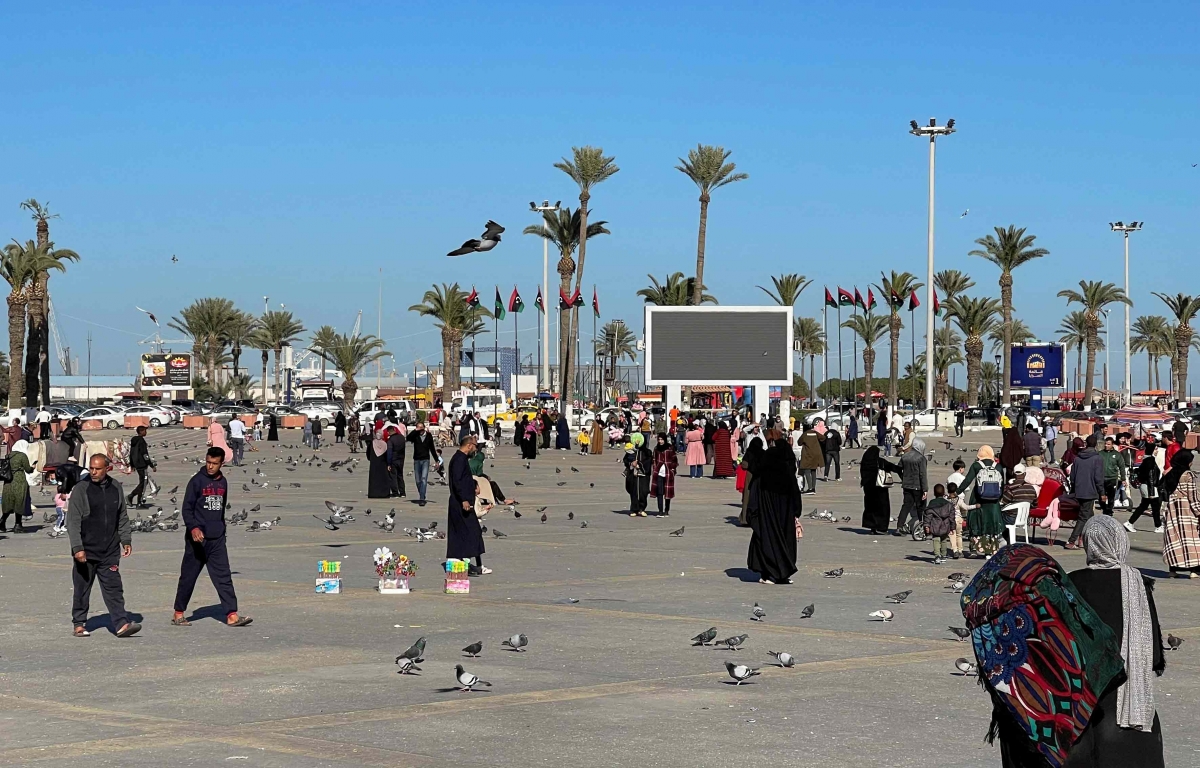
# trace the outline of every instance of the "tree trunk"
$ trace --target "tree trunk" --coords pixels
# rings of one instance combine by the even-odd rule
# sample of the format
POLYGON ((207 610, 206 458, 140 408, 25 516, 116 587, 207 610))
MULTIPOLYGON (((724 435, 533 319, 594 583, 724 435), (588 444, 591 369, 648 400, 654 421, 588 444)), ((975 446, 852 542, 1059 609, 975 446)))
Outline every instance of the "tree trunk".
POLYGON ((9 314, 9 385, 8 408, 18 408, 22 406, 24 380, 23 376, 24 344, 26 309, 27 300, 23 291, 14 291, 8 296, 9 314))
POLYGON ((274 387, 276 403, 283 403, 281 380, 281 346, 274 347, 274 387))
POLYGON ((1161 390, 1161 383, 1159 363, 1159 357, 1155 355, 1153 359, 1154 380, 1153 389, 1161 390))
POLYGON ((898 404, 898 388, 899 344, 902 322, 897 311, 892 311, 889 319, 890 341, 889 403, 894 407, 898 404))
POLYGON ((1187 398, 1186 386, 1187 381, 1190 345, 1192 334, 1192 330, 1189 324, 1185 322, 1180 322, 1175 329, 1176 353, 1175 369, 1176 391, 1176 400, 1183 400, 1187 398))
POLYGON ((265 405, 268 401, 267 384, 268 386, 268 376, 267 372, 269 359, 269 352, 266 350, 262 350, 261 354, 262 360, 262 376, 261 380, 262 402, 265 405))
POLYGON ((232 375, 235 380, 239 374, 239 366, 241 350, 240 346, 235 345, 231 348, 232 364, 232 375))
POLYGON ((707 210, 710 201, 710 197, 706 191, 699 196, 700 208, 695 279, 691 301, 692 306, 700 306, 703 292, 703 278, 705 262, 706 244, 707 210))
POLYGON ((1001 292, 1003 323, 1002 376, 1002 394, 999 401, 1002 406, 1009 404, 1011 400, 1010 383, 1010 364, 1012 321, 1012 278, 1011 273, 1005 272, 1001 276, 999 281, 1001 292))
POLYGON ((945 372, 935 374, 935 383, 936 391, 935 398, 938 403, 945 403, 949 401, 948 391, 948 374, 945 372))
POLYGON ((980 336, 968 337, 965 344, 967 371, 967 407, 975 407, 979 405, 980 384, 983 348, 983 341, 980 336))
MULTIPOLYGON (((555 299, 554 304, 558 309, 559 326, 558 345, 559 379, 560 383, 566 379, 567 373, 567 345, 570 334, 569 322, 570 318, 569 312, 561 308, 560 300, 555 299)), ((572 291, 571 280, 576 268, 574 261, 564 258, 559 261, 558 270, 560 278, 560 292, 570 296, 572 291)))
POLYGON ((27 302, 26 309, 28 320, 28 338, 25 346, 26 356, 24 363, 24 394, 26 407, 37 407, 40 391, 39 380, 41 365, 39 354, 42 348, 42 337, 45 332, 44 293, 42 276, 40 273, 31 284, 27 292, 27 302))
POLYGON ((864 347, 863 353, 864 371, 865 378, 864 389, 864 397, 866 402, 870 408, 874 408, 873 394, 873 369, 875 358, 875 352, 873 348, 868 347, 864 347))
MULTIPOLYGON (((565 372, 561 388, 561 401, 563 410, 568 412, 572 399, 576 358, 576 347, 575 340, 579 334, 578 319, 578 307, 570 307, 571 316, 567 348, 565 372)), ((585 267, 588 218, 588 203, 591 195, 585 190, 580 193, 580 211, 579 254, 575 279, 575 291, 581 290, 585 267)))
POLYGON ((810 389, 809 394, 810 404, 814 407, 816 406, 817 392, 815 382, 815 355, 810 353, 810 377, 809 375, 810 389))
POLYGON ((354 379, 351 375, 347 374, 342 386, 343 392, 343 402, 349 405, 352 405, 359 387, 354 379))
MULTIPOLYGON (((49 390, 50 386, 49 378, 50 374, 49 355, 49 301, 48 284, 49 276, 48 272, 41 272, 37 278, 37 284, 42 296, 41 317, 41 328, 39 344, 37 348, 37 356, 39 364, 42 403, 47 406, 50 402, 49 390)), ((37 244, 41 247, 49 246, 49 227, 47 218, 38 218, 36 225, 36 232, 37 244)))
POLYGON ((1090 317, 1086 343, 1087 349, 1084 378, 1085 382, 1084 391, 1084 404, 1094 404, 1095 391, 1093 386, 1098 340, 1098 333, 1091 326, 1090 317))

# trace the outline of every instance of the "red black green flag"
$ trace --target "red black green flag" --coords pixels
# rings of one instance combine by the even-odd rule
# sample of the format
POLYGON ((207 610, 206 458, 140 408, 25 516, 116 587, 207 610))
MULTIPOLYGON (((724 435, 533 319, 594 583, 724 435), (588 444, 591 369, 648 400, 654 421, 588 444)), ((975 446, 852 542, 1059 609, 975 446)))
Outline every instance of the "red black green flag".
POLYGON ((466 304, 470 307, 479 307, 480 303, 477 291, 473 286, 470 294, 465 299, 466 304))
POLYGON ((508 312, 519 313, 523 312, 525 305, 515 285, 509 300, 508 308, 508 312))
POLYGON ((495 289, 494 306, 494 316, 496 320, 504 320, 506 316, 505 306, 498 288, 498 285, 495 289))
POLYGON ((908 309, 913 312, 921 303, 918 298, 915 290, 913 290, 910 295, 909 300, 909 304, 908 309))
POLYGON ((933 295, 933 312, 936 317, 940 312, 940 303, 935 289, 933 295))
POLYGON ((579 290, 577 288, 569 298, 560 288, 560 310, 565 310, 574 307, 580 307, 584 305, 584 301, 579 290))
POLYGON ((545 307, 542 292, 539 286, 535 300, 535 305, 539 312, 545 313, 545 307))
POLYGON ((595 317, 599 318, 601 314, 598 301, 598 296, 595 285, 593 291, 593 295, 592 308, 593 308, 595 317))
POLYGON ((899 308, 903 304, 904 300, 894 289, 889 289, 890 291, 889 303, 892 308, 899 308))
POLYGON ((825 289, 825 306, 833 308, 837 308, 837 304, 833 296, 827 287, 825 289))
POLYGON ((840 306, 852 306, 854 303, 854 298, 852 294, 845 289, 839 287, 837 288, 838 302, 840 306))
POLYGON ((863 310, 867 310, 866 304, 859 290, 855 286, 854 295, 854 299, 853 303, 857 306, 862 308, 863 310))
POLYGON ((873 293, 871 288, 868 289, 867 299, 864 307, 868 312, 873 309, 876 303, 873 293))

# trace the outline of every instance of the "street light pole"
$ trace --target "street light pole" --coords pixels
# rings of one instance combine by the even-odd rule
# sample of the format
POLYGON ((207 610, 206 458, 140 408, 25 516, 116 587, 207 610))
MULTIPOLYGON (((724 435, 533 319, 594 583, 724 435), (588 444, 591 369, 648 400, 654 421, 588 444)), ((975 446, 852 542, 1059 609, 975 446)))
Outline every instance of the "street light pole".
POLYGON ((539 390, 549 391, 551 387, 549 348, 549 306, 550 302, 548 287, 548 257, 549 229, 545 217, 545 213, 558 211, 561 201, 556 202, 553 206, 549 204, 547 199, 539 206, 530 201, 530 208, 532 212, 541 214, 543 230, 543 270, 542 293, 543 305, 542 310, 542 359, 541 382, 539 390))
MULTIPOLYGON (((1124 351, 1125 355, 1124 364, 1125 368, 1123 402, 1127 404, 1132 402, 1131 373, 1130 332, 1130 304, 1126 302, 1124 313, 1124 351)), ((1129 236, 1130 232, 1140 231, 1144 222, 1138 221, 1133 221, 1128 224, 1119 221, 1110 224, 1110 230, 1123 233, 1124 243, 1124 287, 1126 298, 1129 299, 1129 236)))
POLYGON ((914 120, 910 121, 910 133, 919 137, 929 137, 928 202, 927 248, 926 317, 926 362, 925 407, 931 407, 934 401, 934 316, 933 303, 934 279, 934 212, 935 190, 935 149, 937 136, 947 136, 955 131, 955 119, 948 120, 945 126, 937 126, 935 118, 930 118, 928 125, 922 127, 914 120))

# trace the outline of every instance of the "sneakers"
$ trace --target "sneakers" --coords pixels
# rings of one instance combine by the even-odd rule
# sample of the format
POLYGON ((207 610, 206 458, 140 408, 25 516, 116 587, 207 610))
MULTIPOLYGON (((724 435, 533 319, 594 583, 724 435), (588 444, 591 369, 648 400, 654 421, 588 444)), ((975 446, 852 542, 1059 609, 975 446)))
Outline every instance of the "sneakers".
POLYGON ((1157 526, 1153 531, 1157 534, 1162 534, 1164 531, 1164 526, 1157 526))
POLYGON ((1134 525, 1127 521, 1123 523, 1124 528, 1131 533, 1135 533, 1137 530, 1134 525))
POLYGON ((945 564, 946 561, 944 557, 935 557, 933 561, 932 561, 934 565, 940 565, 945 564))
POLYGON ((956 560, 960 559, 964 556, 963 555, 962 551, 956 551, 952 552, 952 558, 956 560))

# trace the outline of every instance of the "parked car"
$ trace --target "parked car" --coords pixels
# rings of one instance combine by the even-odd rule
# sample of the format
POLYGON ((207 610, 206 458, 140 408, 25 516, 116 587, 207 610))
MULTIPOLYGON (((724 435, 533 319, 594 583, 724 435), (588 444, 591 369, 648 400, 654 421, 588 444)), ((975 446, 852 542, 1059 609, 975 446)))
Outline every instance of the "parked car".
POLYGON ((141 416, 149 418, 149 426, 156 428, 165 425, 169 425, 175 422, 177 415, 171 410, 165 407, 145 405, 136 405, 125 410, 123 415, 141 416))
POLYGON ((340 408, 339 404, 324 402, 301 402, 294 404, 295 410, 310 419, 314 418, 318 418, 323 429, 331 425, 336 415, 340 408))
POLYGON ((407 424, 415 423, 417 408, 415 402, 410 400, 392 400, 372 400, 366 401, 356 406, 354 412, 358 414, 361 422, 365 423, 374 419, 375 414, 381 411, 385 413, 389 410, 395 410, 399 420, 407 424))
POLYGON ((123 420, 124 408, 115 406, 101 406, 89 409, 80 414, 79 418, 84 421, 93 420, 99 420, 106 429, 116 429, 122 427, 124 422, 123 420))
POLYGON ((940 408, 935 409, 925 409, 913 415, 909 415, 904 418, 907 420, 915 419, 917 427, 928 427, 932 428, 937 426, 937 413, 950 415, 941 417, 944 422, 953 423, 954 418, 952 409, 940 408))
POLYGON ((804 416, 803 423, 810 426, 815 426, 817 422, 824 421, 827 426, 840 428, 849 420, 846 411, 840 412, 835 408, 830 407, 815 411, 804 416))
POLYGON ((226 425, 234 418, 240 416, 253 414, 255 412, 241 406, 233 405, 222 405, 215 408, 208 414, 215 422, 226 425))

